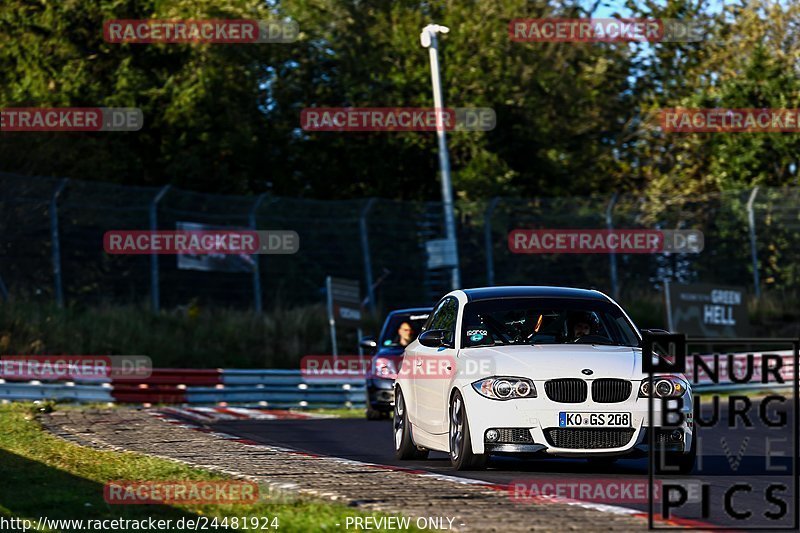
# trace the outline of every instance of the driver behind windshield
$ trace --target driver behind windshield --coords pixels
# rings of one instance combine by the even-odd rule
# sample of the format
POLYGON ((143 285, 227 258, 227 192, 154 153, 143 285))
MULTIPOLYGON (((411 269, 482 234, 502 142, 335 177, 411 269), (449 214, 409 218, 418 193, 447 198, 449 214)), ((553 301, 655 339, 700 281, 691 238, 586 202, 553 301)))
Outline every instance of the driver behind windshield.
POLYGON ((592 316, 585 313, 581 313, 570 318, 571 327, 570 325, 571 340, 576 340, 582 337, 595 334, 593 326, 595 323, 592 316))
POLYGON ((404 347, 410 344, 416 337, 415 333, 411 325, 407 322, 402 322, 397 332, 398 336, 397 344, 404 347))

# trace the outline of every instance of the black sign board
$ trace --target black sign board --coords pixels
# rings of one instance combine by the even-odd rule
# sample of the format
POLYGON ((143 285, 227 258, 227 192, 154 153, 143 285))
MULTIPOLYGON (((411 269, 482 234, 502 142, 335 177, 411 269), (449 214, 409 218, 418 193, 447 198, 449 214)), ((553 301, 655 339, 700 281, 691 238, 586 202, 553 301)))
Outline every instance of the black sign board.
POLYGON ((707 337, 738 337, 747 336, 750 332, 750 327, 745 289, 741 287, 722 286, 706 284, 694 284, 690 285, 669 285, 666 295, 667 311, 670 315, 670 329, 690 336, 707 337))

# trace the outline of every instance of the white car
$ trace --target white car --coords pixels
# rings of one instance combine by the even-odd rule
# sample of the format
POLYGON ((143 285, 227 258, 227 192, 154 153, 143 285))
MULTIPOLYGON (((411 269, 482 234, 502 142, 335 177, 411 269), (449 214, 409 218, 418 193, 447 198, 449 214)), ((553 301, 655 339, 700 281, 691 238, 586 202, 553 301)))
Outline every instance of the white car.
POLYGON ((642 367, 641 335, 631 319, 615 301, 599 291, 556 287, 496 287, 452 291, 439 301, 417 340, 407 346, 395 386, 396 404, 393 427, 396 456, 401 459, 424 459, 430 450, 448 452, 455 470, 484 468, 489 455, 498 454, 580 457, 607 463, 622 457, 646 456, 649 450, 648 419, 648 395, 653 391, 656 398, 683 399, 669 402, 680 407, 682 418, 672 413, 662 425, 662 401, 654 399, 654 450, 663 461, 683 475, 692 471, 696 455, 691 387, 684 374, 655 375, 653 387, 642 367))

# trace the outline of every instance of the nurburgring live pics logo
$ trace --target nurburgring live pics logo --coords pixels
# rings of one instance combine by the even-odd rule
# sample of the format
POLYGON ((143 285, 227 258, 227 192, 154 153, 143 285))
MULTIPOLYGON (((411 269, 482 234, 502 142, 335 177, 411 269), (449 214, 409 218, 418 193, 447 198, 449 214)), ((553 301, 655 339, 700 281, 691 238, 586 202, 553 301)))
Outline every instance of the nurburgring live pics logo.
POLYGON ((674 482, 672 478, 678 467, 668 455, 651 449, 649 458, 654 474, 669 476, 661 481, 660 518, 666 520, 680 513, 679 519, 712 520, 714 524, 704 524, 702 529, 742 530, 742 523, 747 523, 747 529, 797 530, 797 497, 790 487, 798 488, 797 462, 800 445, 797 439, 796 415, 800 405, 799 398, 782 390, 798 391, 796 364, 799 341, 770 339, 721 339, 725 346, 746 346, 793 345, 793 350, 784 352, 688 354, 687 346, 700 341, 689 341, 684 334, 644 332, 642 344, 642 366, 651 381, 655 374, 684 374, 693 384, 693 413, 684 413, 684 398, 650 398, 647 429, 651 433, 658 419, 660 428, 669 430, 688 424, 696 441, 697 458, 693 474, 699 486, 699 500, 691 501, 686 487, 674 482), (726 392, 720 394, 697 394, 700 384, 726 392), (705 476, 714 476, 712 482, 705 476))

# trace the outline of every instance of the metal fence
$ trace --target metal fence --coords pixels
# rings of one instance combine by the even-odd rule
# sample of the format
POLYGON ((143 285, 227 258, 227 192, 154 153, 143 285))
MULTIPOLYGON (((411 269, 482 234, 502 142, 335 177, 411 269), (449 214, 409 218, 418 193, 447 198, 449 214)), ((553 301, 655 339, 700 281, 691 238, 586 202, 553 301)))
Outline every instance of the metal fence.
MULTIPOLYGON (((308 377, 299 370, 207 369, 153 369, 152 375, 147 378, 115 380, 108 378, 76 378, 72 381, 55 380, 50 382, 0 379, 0 400, 22 401, 39 400, 52 400, 74 402, 107 402, 151 404, 255 404, 265 407, 362 407, 367 403, 364 377, 356 372, 352 376, 308 377)), ((741 369, 734 371, 729 368, 726 357, 719 358, 719 379, 714 380, 705 372, 691 373, 694 365, 687 365, 687 374, 694 390, 699 392, 761 390, 777 390, 793 387, 795 372, 793 349, 765 352, 781 358, 780 374, 781 381, 767 379, 763 382, 755 378, 733 381, 731 375, 744 375, 741 369)), ((752 353, 756 377, 761 378, 761 352, 732 352, 732 360, 737 367, 746 368, 748 358, 752 353)), ((714 355, 703 355, 710 368, 718 368, 713 362, 714 355)))
MULTIPOLYGON (((322 302, 325 275, 360 279, 363 293, 372 284, 378 308, 426 304, 448 290, 448 272, 427 268, 426 241, 444 237, 440 202, 403 202, 381 199, 331 201, 263 196, 227 196, 204 194, 172 188, 150 188, 0 173, 0 296, 85 304, 150 302, 154 308, 170 308, 197 300, 205 305, 260 309, 322 302), (254 273, 212 272, 179 269, 175 256, 109 255, 103 251, 103 235, 107 230, 142 229, 175 229, 179 221, 241 228, 294 230, 300 235, 300 252, 294 255, 259 255, 254 273)), ((664 280, 683 282, 701 281, 744 286, 754 293, 800 288, 800 188, 756 189, 695 197, 649 198, 632 195, 550 198, 496 198, 456 204, 462 280, 464 286, 511 284, 555 284, 597 288, 619 296, 659 290, 664 280), (698 229, 705 233, 705 250, 699 254, 524 255, 510 252, 507 242, 508 232, 517 228, 631 228, 698 229)))

